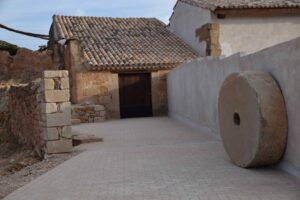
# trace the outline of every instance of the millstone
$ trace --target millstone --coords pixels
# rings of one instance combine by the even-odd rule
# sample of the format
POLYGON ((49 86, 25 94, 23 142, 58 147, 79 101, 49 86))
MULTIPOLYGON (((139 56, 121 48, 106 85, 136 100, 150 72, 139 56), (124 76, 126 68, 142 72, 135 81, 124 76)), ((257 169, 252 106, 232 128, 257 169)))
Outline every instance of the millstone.
POLYGON ((235 73, 226 78, 221 89, 219 97, 219 121, 220 131, 224 147, 232 161, 237 165, 244 168, 261 166, 274 164, 280 161, 283 155, 286 146, 287 136, 287 129, 288 125, 285 104, 281 91, 275 80, 267 73, 260 71, 245 71, 247 72, 235 73))

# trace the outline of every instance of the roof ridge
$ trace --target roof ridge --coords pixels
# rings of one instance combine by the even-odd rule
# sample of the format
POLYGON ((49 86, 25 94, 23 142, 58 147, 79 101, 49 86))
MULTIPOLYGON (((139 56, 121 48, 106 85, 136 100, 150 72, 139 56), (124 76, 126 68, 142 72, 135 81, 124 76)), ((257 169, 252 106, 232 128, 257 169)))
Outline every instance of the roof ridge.
POLYGON ((129 19, 127 20, 133 19, 131 20, 137 19, 152 20, 156 20, 161 21, 157 18, 153 17, 115 17, 99 16, 84 16, 68 15, 59 15, 55 14, 54 13, 53 18, 56 17, 65 17, 69 18, 67 17, 80 18, 94 18, 109 19, 122 19, 126 20, 129 19))
POLYGON ((233 0, 182 0, 178 0, 177 2, 179 1, 194 6, 199 7, 213 11, 218 8, 223 9, 251 9, 256 8, 260 9, 283 8, 300 8, 300 0, 233 0))

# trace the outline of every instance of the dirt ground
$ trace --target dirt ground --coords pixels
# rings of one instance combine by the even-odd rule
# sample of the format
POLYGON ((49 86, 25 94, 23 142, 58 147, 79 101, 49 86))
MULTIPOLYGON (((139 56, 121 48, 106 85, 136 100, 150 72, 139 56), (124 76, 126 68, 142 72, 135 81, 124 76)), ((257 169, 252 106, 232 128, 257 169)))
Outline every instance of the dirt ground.
POLYGON ((76 155, 77 155, 81 152, 75 151, 69 154, 63 154, 49 155, 46 159, 42 160, 38 157, 37 157, 33 151, 27 149, 21 148, 16 145, 12 144, 0 144, 0 199, 2 199, 9 194, 15 190, 21 187, 60 164, 76 155))

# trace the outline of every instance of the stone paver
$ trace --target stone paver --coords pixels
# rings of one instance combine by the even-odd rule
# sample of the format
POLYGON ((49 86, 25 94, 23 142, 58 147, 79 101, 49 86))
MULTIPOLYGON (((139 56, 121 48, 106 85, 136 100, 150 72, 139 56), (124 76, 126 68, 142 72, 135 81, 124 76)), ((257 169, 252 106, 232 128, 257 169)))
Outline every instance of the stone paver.
POLYGON ((64 163, 8 196, 5 200, 80 200, 84 199, 93 200, 227 200, 300 200, 300 182, 290 175, 272 168, 266 168, 251 170, 241 169, 232 164, 229 160, 223 149, 221 142, 211 137, 179 124, 167 118, 144 118, 127 120, 109 121, 104 123, 80 125, 73 128, 78 132, 96 135, 105 139, 103 143, 88 144, 79 146, 79 148, 88 150, 83 153, 64 163))

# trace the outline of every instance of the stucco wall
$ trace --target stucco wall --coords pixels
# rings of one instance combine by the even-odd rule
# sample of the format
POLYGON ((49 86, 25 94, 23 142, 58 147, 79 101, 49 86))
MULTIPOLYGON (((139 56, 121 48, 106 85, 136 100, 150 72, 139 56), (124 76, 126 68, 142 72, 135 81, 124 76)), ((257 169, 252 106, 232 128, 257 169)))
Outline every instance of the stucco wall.
POLYGON ((289 121, 289 132, 287 149, 281 166, 286 170, 300 177, 300 136, 299 132, 300 128, 300 117, 299 113, 300 103, 299 83, 300 71, 300 37, 293 40, 259 52, 246 56, 242 57, 238 54, 223 59, 215 58, 208 58, 200 59, 184 64, 170 72, 168 76, 168 87, 169 115, 173 118, 190 125, 205 133, 212 134, 219 137, 218 118, 217 120, 218 112, 217 107, 219 91, 224 80, 230 73, 246 70, 263 70, 269 72, 278 82, 283 92, 287 108, 289 121))
POLYGON ((220 24, 219 42, 222 50, 222 55, 228 56, 238 52, 253 53, 263 49, 295 38, 300 36, 300 16, 262 16, 258 17, 250 16, 235 16, 237 17, 228 16, 224 19, 218 19, 216 15, 207 10, 192 6, 182 2, 178 2, 174 9, 174 12, 170 20, 169 29, 183 40, 200 54, 200 56, 206 56, 206 42, 199 42, 199 40, 196 36, 196 30, 208 23, 215 23, 220 24))
POLYGON ((270 47, 276 44, 282 43, 300 36, 300 16, 289 16, 267 17, 227 17, 224 19, 218 19, 214 16, 213 21, 220 24, 220 34, 219 41, 222 51, 222 55, 228 56, 238 52, 254 53, 265 48, 270 47))
POLYGON ((203 25, 211 22, 211 13, 207 10, 206 10, 196 7, 190 5, 179 1, 174 9, 174 12, 170 20, 169 30, 170 30, 178 36, 200 54, 200 56, 206 56, 206 42, 199 42, 199 40, 196 36, 196 30, 202 27, 203 25))

